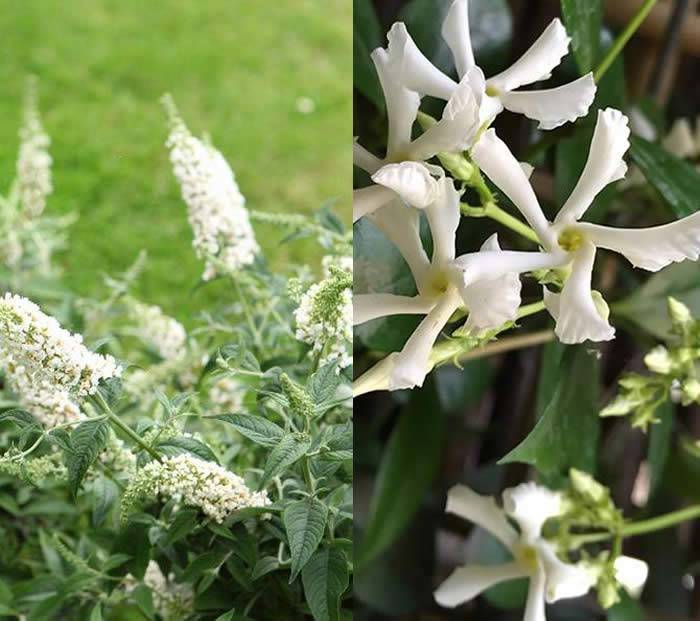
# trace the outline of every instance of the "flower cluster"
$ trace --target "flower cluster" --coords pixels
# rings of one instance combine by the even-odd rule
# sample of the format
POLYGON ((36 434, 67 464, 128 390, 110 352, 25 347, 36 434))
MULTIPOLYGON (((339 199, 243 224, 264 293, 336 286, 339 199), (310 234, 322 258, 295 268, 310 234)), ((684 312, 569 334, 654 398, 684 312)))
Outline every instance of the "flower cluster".
POLYGON ((22 209, 27 218, 35 218, 43 212, 46 204, 46 198, 52 191, 51 169, 52 159, 49 153, 50 139, 42 126, 38 111, 35 83, 32 79, 27 90, 24 112, 24 121, 20 131, 21 142, 17 162, 17 179, 22 209))
POLYGON ((188 454, 181 454, 173 457, 166 457, 159 461, 149 462, 137 473, 123 497, 123 508, 126 515, 136 501, 142 498, 155 499, 159 497, 189 506, 197 507, 206 515, 221 524, 231 512, 249 507, 263 507, 269 503, 266 491, 252 492, 246 485, 242 478, 214 463, 200 459, 188 454))
MULTIPOLYGON (((156 561, 151 560, 148 565, 142 582, 151 590, 153 601, 153 606, 156 612, 166 621, 178 621, 185 618, 194 609, 194 592, 191 585, 187 583, 176 583, 174 574, 170 574, 166 577, 156 561)), ((125 592, 130 593, 141 583, 129 574, 125 579, 125 592)))
POLYGON ((214 414, 226 414, 238 412, 243 404, 244 390, 243 386, 237 381, 231 377, 226 376, 218 379, 212 384, 209 390, 209 400, 214 414))
POLYGON ((187 336, 185 329, 177 320, 164 314, 160 307, 132 301, 130 305, 130 315, 136 323, 137 336, 150 347, 164 360, 172 360, 181 355, 186 344, 187 336))
POLYGON ((119 376, 122 370, 113 358, 92 352, 84 346, 80 335, 72 334, 61 327, 56 319, 47 315, 35 304, 26 298, 8 293, 0 300, 0 362, 5 370, 8 382, 23 402, 40 419, 50 425, 77 419, 79 415, 77 400, 95 392, 101 381, 119 376))
POLYGON ((245 200, 239 190, 232 170, 220 152, 210 145, 192 135, 179 115, 170 99, 166 98, 165 103, 170 115, 171 131, 167 142, 174 174, 180 185, 183 199, 188 207, 190 224, 194 234, 193 244, 198 256, 206 261, 203 279, 210 280, 220 275, 234 273, 253 262, 259 249, 245 206, 245 200))
POLYGON ((339 370, 352 365, 352 357, 350 351, 352 340, 352 317, 353 313, 352 272, 332 264, 328 264, 329 276, 320 282, 312 285, 303 295, 294 315, 297 326, 296 338, 312 346, 312 351, 319 356, 321 365, 336 362, 339 370))
POLYGON ((556 336, 565 344, 611 340, 616 332, 608 321, 609 310, 601 294, 591 288, 596 252, 601 248, 621 254, 635 267, 654 272, 672 263, 700 257, 700 213, 667 225, 640 229, 621 229, 579 221, 602 189, 626 175, 624 156, 629 147, 628 119, 618 109, 599 110, 586 165, 575 187, 552 222, 545 216, 528 178, 533 169, 520 163, 490 125, 504 108, 539 121, 540 129, 552 129, 587 114, 596 93, 591 74, 553 90, 514 90, 547 77, 566 54, 570 40, 562 24, 556 18, 526 53, 509 69, 487 80, 475 64, 469 36, 467 0, 454 0, 443 24, 442 35, 452 52, 459 78, 457 83, 430 64, 414 44, 402 23, 395 24, 388 33, 389 48, 375 50, 372 56, 383 88, 390 125, 386 157, 381 160, 355 143, 355 164, 370 173, 374 185, 355 191, 353 219, 368 218, 401 252, 412 274, 418 294, 413 297, 370 291, 355 296, 354 324, 392 315, 413 314, 426 316, 399 352, 393 353, 357 381, 355 395, 367 390, 412 388, 421 385, 432 366, 431 352, 436 339, 461 308, 469 315, 459 335, 478 335, 516 320, 521 304, 521 274, 540 274, 545 306, 554 319, 556 336), (515 205, 529 226, 530 239, 537 240, 539 248, 532 252, 502 250, 495 235, 486 240, 479 251, 456 256, 456 235, 461 216, 461 193, 443 168, 423 161, 437 154, 448 172, 492 202, 481 207, 495 207, 495 200, 483 181, 482 173, 515 205), (428 95, 447 101, 441 121, 430 121, 418 116, 421 96, 428 95), (419 233, 420 213, 425 214, 434 244, 431 257, 425 252, 419 233), (417 140, 411 140, 412 126, 418 117, 425 131, 417 140))

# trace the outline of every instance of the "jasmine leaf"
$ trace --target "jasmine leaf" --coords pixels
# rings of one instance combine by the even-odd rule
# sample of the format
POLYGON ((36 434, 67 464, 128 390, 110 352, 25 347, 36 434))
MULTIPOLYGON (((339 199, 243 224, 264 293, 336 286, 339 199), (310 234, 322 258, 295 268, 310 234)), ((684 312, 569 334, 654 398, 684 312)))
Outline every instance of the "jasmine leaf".
POLYGON ((307 602, 315 621, 340 621, 340 601, 342 595, 348 587, 349 578, 346 558, 342 552, 336 548, 332 547, 316 551, 302 571, 302 581, 307 602))
POLYGON ((328 509, 324 503, 313 497, 289 503, 283 513, 282 517, 288 539, 292 562, 291 569, 290 582, 294 581, 322 540, 328 517, 328 509))
POLYGON ((602 17, 602 4, 600 0, 561 0, 562 13, 567 30, 572 40, 571 47, 582 75, 592 71, 597 61, 598 55, 602 17))

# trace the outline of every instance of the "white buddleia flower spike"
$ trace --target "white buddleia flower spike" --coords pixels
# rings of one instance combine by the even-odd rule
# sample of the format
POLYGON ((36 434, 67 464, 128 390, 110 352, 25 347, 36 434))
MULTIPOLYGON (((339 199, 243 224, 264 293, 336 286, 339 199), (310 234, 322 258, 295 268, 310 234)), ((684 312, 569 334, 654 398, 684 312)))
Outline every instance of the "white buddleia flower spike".
POLYGON ((587 223, 579 221, 593 202, 597 194, 608 184, 622 178, 627 170, 623 157, 629 146, 628 119, 619 111, 609 108, 598 112, 597 121, 586 165, 572 193, 552 223, 548 222, 519 163, 492 130, 486 131, 470 153, 476 164, 513 202, 537 234, 552 267, 568 267, 571 274, 560 293, 545 290, 545 304, 556 321, 556 332, 560 340, 566 343, 579 343, 587 340, 604 341, 614 337, 614 330, 608 323, 608 306, 599 294, 591 289, 593 265, 597 247, 620 253, 636 267, 655 272, 671 263, 700 258, 700 212, 664 226, 639 229, 621 229, 587 223))
MULTIPOLYGON (((175 576, 171 573, 167 578, 156 561, 151 560, 148 564, 142 581, 150 590, 155 611, 165 620, 174 620, 186 618, 194 609, 194 601, 195 595, 191 585, 187 583, 179 583, 175 581, 175 576)), ((139 586, 139 581, 129 573, 124 579, 124 588, 127 593, 131 593, 139 586)))
POLYGON ((136 334, 145 344, 151 348, 164 360, 173 360, 182 354, 186 345, 187 335, 183 325, 175 319, 164 314, 161 308, 157 306, 144 304, 136 301, 130 301, 129 306, 130 315, 136 326, 136 334))
POLYGON ((435 591, 435 600, 443 607, 453 608, 471 600, 489 588, 504 581, 527 577, 530 581, 524 617, 525 621, 545 621, 545 603, 552 603, 562 599, 578 597, 587 593, 594 584, 594 577, 583 566, 566 562, 558 557, 552 544, 543 538, 542 529, 546 521, 561 514, 563 507, 560 494, 533 483, 524 483, 503 493, 504 507, 500 509, 493 499, 477 494, 466 486, 458 485, 448 491, 446 511, 470 521, 495 536, 511 552, 512 560, 500 565, 468 565, 457 568, 435 591), (516 531, 507 519, 511 517, 521 530, 516 531))
MULTIPOLYGON (((517 91, 519 88, 548 78, 568 52, 570 40, 560 19, 555 19, 525 53, 508 69, 484 81, 482 90, 473 94, 480 103, 480 123, 490 123, 504 108, 538 121, 540 129, 552 129, 586 115, 595 96, 596 88, 593 76, 589 73, 572 82, 553 89, 517 91)), ((387 34, 389 62, 392 71, 403 85, 421 95, 430 95, 448 102, 459 85, 429 62, 415 44, 403 23, 395 23, 387 34)), ((450 7, 442 26, 442 36, 452 52, 460 81, 475 67, 469 32, 467 0, 455 0, 450 7)))
POLYGON ((174 174, 180 185, 183 200, 187 204, 189 221, 194 234, 193 245, 198 256, 206 261, 203 280, 211 280, 217 276, 234 273, 253 262, 259 250, 245 204, 245 200, 240 192, 233 172, 221 153, 212 146, 193 136, 178 113, 171 98, 166 96, 163 101, 168 113, 171 128, 167 143, 174 174))

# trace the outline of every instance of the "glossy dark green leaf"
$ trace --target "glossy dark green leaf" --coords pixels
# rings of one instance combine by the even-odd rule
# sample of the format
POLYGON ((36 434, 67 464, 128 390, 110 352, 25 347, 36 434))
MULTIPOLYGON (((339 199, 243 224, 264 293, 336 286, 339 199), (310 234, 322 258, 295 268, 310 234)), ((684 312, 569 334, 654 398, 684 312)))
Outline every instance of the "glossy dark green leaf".
POLYGON ((598 57, 602 16, 602 0, 561 0, 562 13, 568 34, 571 38, 571 47, 582 75, 594 70, 598 57))
POLYGON ((381 110, 384 106, 383 93, 373 64, 370 57, 372 51, 382 45, 382 35, 379 23, 371 0, 353 0, 353 82, 355 87, 381 110))
POLYGON ((523 462, 535 466, 545 480, 552 482, 565 475, 571 467, 591 473, 595 471, 598 440, 600 431, 599 414, 599 390, 600 374, 598 358, 585 346, 573 346, 568 348, 563 357, 557 387, 547 407, 531 432, 517 447, 501 459, 499 463, 523 462))
POLYGON ((401 416, 393 432, 383 455, 363 537, 359 544, 357 559, 358 565, 364 565, 388 547, 405 530, 421 504, 435 476, 440 464, 446 431, 446 416, 435 408, 436 395, 433 384, 429 382, 423 389, 414 391, 409 408, 401 416))
POLYGON ((631 139, 631 156, 649 182, 671 208, 676 216, 680 218, 693 214, 700 209, 700 173, 689 163, 672 155, 661 146, 633 135, 631 139))
POLYGON ((349 577, 347 563, 345 556, 340 550, 334 547, 330 547, 316 551, 302 571, 302 581, 306 599, 315 621, 340 621, 340 599, 348 587, 349 577))
POLYGON ((290 582, 294 580, 318 547, 323 537, 328 517, 328 509, 324 503, 312 497, 289 503, 283 511, 282 517, 287 535, 292 562, 291 567, 290 582))

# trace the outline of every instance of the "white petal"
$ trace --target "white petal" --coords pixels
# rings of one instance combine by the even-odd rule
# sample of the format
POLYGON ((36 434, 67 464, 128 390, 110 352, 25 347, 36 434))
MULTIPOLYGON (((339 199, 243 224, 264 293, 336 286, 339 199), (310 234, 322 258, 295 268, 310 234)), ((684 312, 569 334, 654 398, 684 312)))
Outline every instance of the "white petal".
POLYGON ((586 594, 595 583, 591 573, 581 566, 561 561, 557 556, 552 545, 541 539, 537 544, 538 554, 546 575, 546 583, 545 598, 547 603, 553 603, 559 600, 580 597, 586 594))
POLYGON ((441 152, 459 152, 464 151, 471 147, 474 138, 480 126, 480 109, 474 89, 472 85, 474 81, 471 77, 476 73, 481 71, 475 67, 460 83, 444 108, 442 119, 425 131, 420 137, 413 141, 410 147, 410 155, 413 159, 420 160, 428 159, 441 152))
POLYGON ((374 212, 369 218, 398 249, 406 261, 413 276, 419 291, 423 289, 425 277, 430 267, 430 261, 423 247, 420 237, 420 228, 419 211, 406 207, 397 197, 395 200, 381 209, 374 212))
POLYGON ((395 315, 426 314, 434 307, 435 301, 419 296, 410 297, 391 294, 371 293, 369 294, 356 294, 353 298, 353 325, 358 325, 377 318, 395 315))
POLYGON ((493 586, 502 582, 523 577, 528 575, 515 563, 493 566, 471 565, 457 568, 438 588, 434 594, 436 602, 441 606, 447 608, 453 608, 459 605, 470 601, 484 591, 493 586))
POLYGON ((530 179, 534 171, 534 166, 531 164, 527 162, 521 161, 520 164, 521 168, 523 171, 525 175, 528 180, 530 179))
POLYGON ((412 126, 416 118, 420 103, 420 97, 416 92, 409 90, 392 69, 389 56, 386 50, 378 48, 371 55, 383 90, 386 104, 388 121, 387 159, 393 159, 407 148, 411 140, 412 126))
POLYGON ((549 224, 544 215, 533 190, 519 163, 502 140, 498 138, 494 129, 488 129, 481 137, 471 151, 472 158, 483 172, 515 205, 538 235, 545 247, 551 247, 554 241, 549 233, 549 224))
POLYGON ((537 571, 532 576, 530 581, 525 611, 523 621, 546 621, 545 608, 545 599, 546 577, 543 569, 538 567, 537 571))
POLYGON ((389 43, 388 50, 390 66, 399 81, 409 89, 423 95, 430 95, 448 101, 457 84, 433 65, 418 48, 406 30, 405 24, 397 22, 392 27, 387 35, 389 43))
POLYGON ((586 115, 595 97, 596 86, 591 73, 574 81, 556 88, 540 90, 503 92, 499 97, 504 107, 510 111, 523 114, 527 117, 539 122, 538 128, 545 130, 550 130, 577 119, 586 115))
POLYGON ((494 280, 510 274, 520 274, 541 269, 550 269, 564 265, 568 262, 567 255, 561 252, 548 253, 539 251, 525 252, 515 251, 487 250, 483 249, 478 252, 465 254, 457 258, 452 264, 456 271, 461 272, 462 280, 461 285, 465 287, 482 280, 494 280))
POLYGON ((430 352, 437 338, 451 316, 461 303, 457 293, 449 290, 439 300, 436 305, 420 324, 408 340, 403 349, 396 357, 389 384, 390 390, 413 388, 422 385, 426 376, 432 368, 430 360, 430 352))
POLYGON ((480 122, 481 126, 490 126, 498 115, 503 111, 504 107, 499 97, 493 97, 486 94, 482 97, 480 109, 480 122))
POLYGON ((395 352, 390 354, 365 372, 353 382, 353 397, 357 397, 371 392, 383 390, 389 390, 389 381, 398 353, 395 352))
POLYGON ((626 556, 619 556, 614 562, 615 576, 617 580, 630 595, 631 597, 636 598, 640 597, 647 579, 649 571, 648 565, 642 560, 626 556))
MULTIPOLYGON (((466 331, 477 333, 487 329, 501 327, 505 322, 516 320, 521 301, 521 283, 518 273, 508 273, 497 278, 479 280, 467 286, 459 286, 460 293, 469 313, 467 320, 464 327, 466 331)), ((502 252, 497 240, 497 234, 493 234, 482 246, 480 250, 485 251, 502 252)))
POLYGON ((638 107, 634 106, 628 112, 630 123, 630 130, 636 135, 648 141, 654 142, 657 138, 657 131, 655 127, 642 111, 638 107))
POLYGON ((587 340, 596 341, 604 341, 614 339, 615 331, 601 314, 595 303, 591 288, 592 271, 595 254, 595 246, 587 241, 582 247, 573 254, 572 272, 565 284, 561 294, 545 293, 545 305, 556 321, 555 333, 562 343, 570 344, 581 343, 587 340))
POLYGON ((675 156, 684 159, 694 157, 697 153, 697 147, 691 126, 687 119, 682 118, 676 120, 672 126, 671 130, 663 140, 662 145, 665 149, 675 156))
POLYGON ((361 218, 374 212, 388 204, 397 197, 391 189, 378 185, 373 185, 368 187, 353 191, 353 223, 361 218))
POLYGON ((579 219, 592 203, 596 195, 608 184, 623 177, 627 169, 623 157, 629 147, 629 130, 627 117, 617 110, 608 108, 598 112, 597 120, 586 164, 580 177, 574 189, 555 219, 555 222, 572 222, 579 219))
POLYGON ((673 262, 688 260, 696 261, 700 256, 700 212, 672 223, 660 226, 641 229, 621 229, 584 223, 577 225, 581 232, 597 246, 622 254, 636 267, 651 271, 657 271, 673 262))
POLYGON ((468 9, 468 0, 455 0, 452 4, 443 22, 441 33, 443 38, 448 45, 453 55, 458 75, 461 78, 466 74, 468 70, 475 66, 473 51, 471 43, 468 9))
POLYGON ((506 519, 504 511, 498 506, 492 497, 478 494, 465 485, 455 485, 448 492, 445 512, 456 515, 479 526, 493 535, 503 543, 510 550, 518 539, 518 534, 506 519))
POLYGON ((461 217, 459 205, 460 195, 456 189, 451 178, 445 177, 438 182, 439 190, 436 200, 424 210, 429 222, 433 243, 432 265, 443 266, 454 260, 456 244, 456 233, 461 217))
POLYGON ((382 165, 382 160, 374 155, 361 145, 359 143, 356 137, 353 141, 353 164, 373 175, 382 165))
POLYGON ((406 162, 387 164, 372 175, 372 180, 379 185, 389 188, 398 194, 404 202, 411 206, 422 209, 431 204, 436 198, 438 194, 438 185, 436 181, 431 175, 429 169, 421 162, 406 161, 406 162))
POLYGON ((562 510, 562 500, 560 494, 533 482, 528 482, 505 490, 503 494, 504 511, 519 524, 523 540, 527 542, 533 542, 539 538, 544 524, 547 520, 560 514, 562 510))
POLYGON ((552 70, 560 64, 561 60, 567 53, 570 40, 561 21, 557 18, 553 20, 533 44, 512 66, 501 73, 493 77, 488 81, 489 85, 503 91, 510 91, 524 85, 530 84, 548 77, 552 70))

